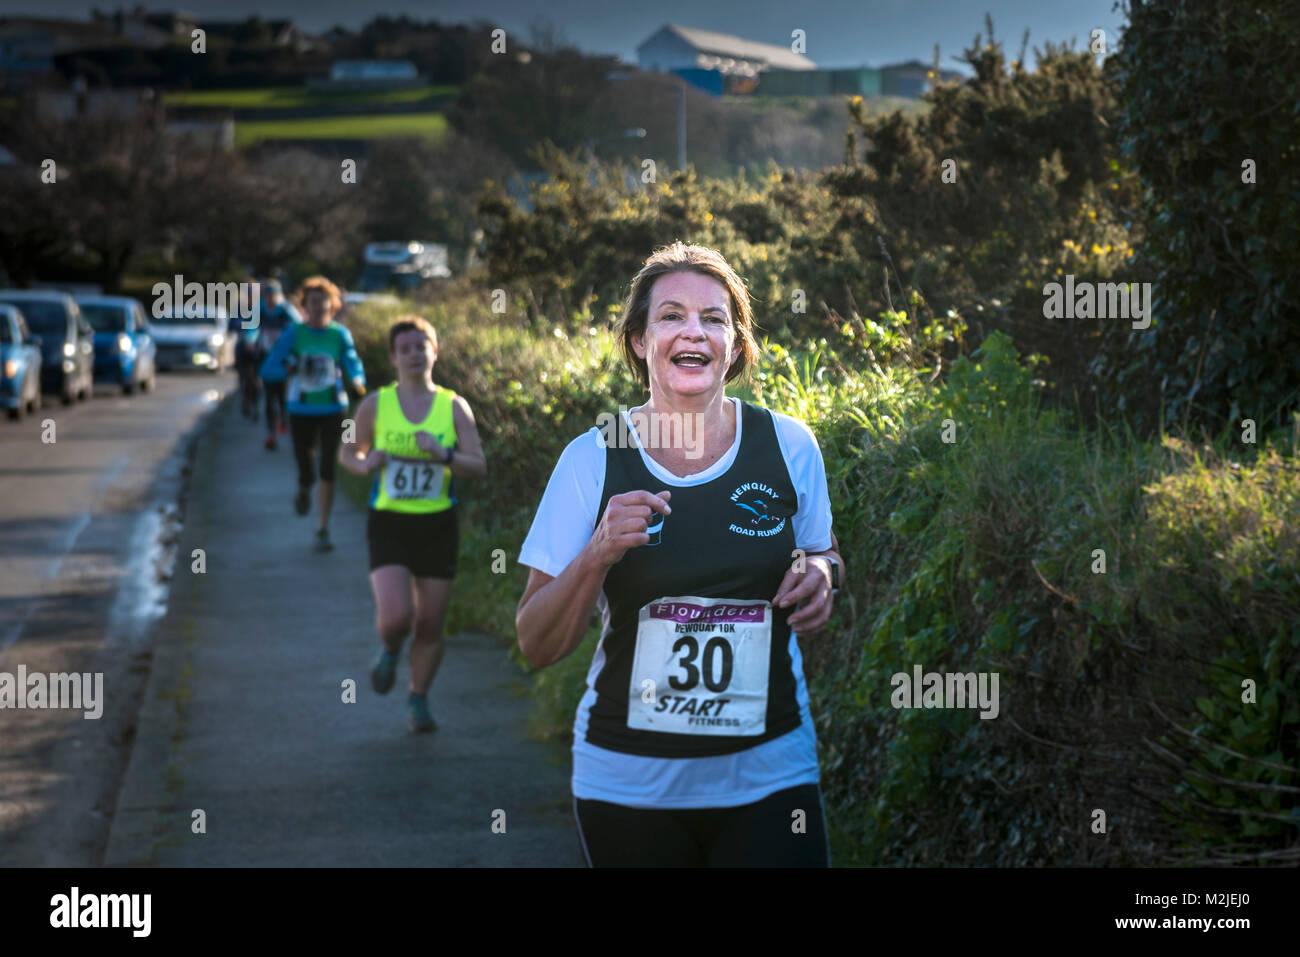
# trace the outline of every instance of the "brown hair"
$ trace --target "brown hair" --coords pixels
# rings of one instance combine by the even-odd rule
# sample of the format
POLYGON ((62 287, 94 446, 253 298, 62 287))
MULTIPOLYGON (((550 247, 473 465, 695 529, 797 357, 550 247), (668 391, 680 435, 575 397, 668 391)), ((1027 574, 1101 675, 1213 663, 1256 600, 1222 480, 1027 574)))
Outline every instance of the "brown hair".
POLYGON ((647 325, 651 293, 655 281, 663 275, 680 272, 695 272, 716 279, 727 288, 737 354, 726 374, 727 383, 747 374, 758 359, 759 349, 753 334, 753 312, 744 282, 718 251, 703 246, 678 242, 658 248, 644 263, 632 281, 615 332, 624 360, 639 383, 645 388, 650 384, 645 360, 637 356, 632 345, 632 337, 644 333, 647 325))
POLYGON ((414 331, 422 332, 431 342, 436 350, 438 343, 437 333, 433 326, 424 318, 416 315, 404 315, 397 318, 389 329, 389 343, 390 353, 395 354, 395 346, 397 337, 403 332, 414 331))
POLYGON ((323 275, 311 276, 303 281, 297 292, 295 299, 298 306, 305 311, 305 298, 310 291, 317 290, 325 292, 328 297, 332 307, 332 312, 338 312, 342 307, 343 301, 340 289, 323 275))

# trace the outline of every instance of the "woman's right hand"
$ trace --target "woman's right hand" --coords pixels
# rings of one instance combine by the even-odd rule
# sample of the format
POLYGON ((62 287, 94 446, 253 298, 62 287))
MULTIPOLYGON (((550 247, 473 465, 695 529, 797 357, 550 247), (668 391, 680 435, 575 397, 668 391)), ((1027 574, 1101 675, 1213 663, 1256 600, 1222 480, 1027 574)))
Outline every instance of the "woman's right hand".
POLYGON ((366 474, 370 474, 384 466, 387 458, 386 452, 378 449, 372 449, 364 459, 363 464, 366 474))
POLYGON ((642 489, 612 496, 587 548, 602 566, 610 567, 619 562, 629 549, 645 544, 651 539, 646 529, 652 524, 659 524, 650 518, 657 513, 666 516, 672 513, 668 503, 671 493, 666 490, 655 495, 642 489))

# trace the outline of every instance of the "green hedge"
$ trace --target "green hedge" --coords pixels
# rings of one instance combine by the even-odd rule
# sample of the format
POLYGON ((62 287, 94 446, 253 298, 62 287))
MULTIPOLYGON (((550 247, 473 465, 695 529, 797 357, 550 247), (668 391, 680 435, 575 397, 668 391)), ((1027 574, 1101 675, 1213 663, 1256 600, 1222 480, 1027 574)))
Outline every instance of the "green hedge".
MULTIPOLYGON (((869 370, 820 343, 796 351, 768 341, 763 366, 745 395, 805 420, 819 437, 849 576, 831 630, 802 642, 807 664, 837 862, 876 864, 1154 864, 1296 855, 1298 724, 1294 694, 1300 661, 1300 546, 1294 521, 1300 488, 1294 449, 1254 451, 1226 436, 1216 449, 1142 442, 1128 433, 1091 432, 1042 402, 1041 386, 1006 337, 996 333, 940 382, 901 363, 869 370), (959 710, 895 710, 889 677, 916 664, 935 671, 998 671, 1001 713, 993 721, 959 710), (1256 682, 1255 704, 1240 700, 1244 676, 1256 682), (1091 832, 1096 809, 1106 811, 1107 833, 1091 832)), ((640 396, 614 359, 607 318, 578 337, 540 320, 526 328, 521 303, 496 316, 484 292, 425 309, 442 339, 435 378, 467 396, 481 425, 491 475, 470 489, 450 628, 490 630, 513 649, 513 614, 527 575, 514 561, 558 452, 601 413, 640 396), (492 573, 494 548, 505 551, 507 573, 492 573)), ((536 733, 565 744, 596 637, 594 625, 580 651, 537 676, 536 733)), ((384 332, 396 309, 364 311, 352 324, 371 376, 386 364, 384 332)))

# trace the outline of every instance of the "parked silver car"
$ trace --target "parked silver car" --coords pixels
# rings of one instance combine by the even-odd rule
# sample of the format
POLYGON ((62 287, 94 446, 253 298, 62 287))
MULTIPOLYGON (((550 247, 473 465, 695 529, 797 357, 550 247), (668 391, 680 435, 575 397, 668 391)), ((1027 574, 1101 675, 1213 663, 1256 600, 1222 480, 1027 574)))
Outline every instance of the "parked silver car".
POLYGON ((17 307, 23 313, 28 327, 41 339, 42 365, 41 385, 44 392, 58 394, 66 405, 93 396, 94 351, 93 330, 81 314, 78 306, 70 295, 57 291, 0 289, 0 303, 17 307))
POLYGON ((156 344, 155 362, 159 369, 202 368, 217 373, 234 365, 234 336, 227 332, 228 318, 224 308, 193 311, 170 311, 150 319, 150 328, 156 344))

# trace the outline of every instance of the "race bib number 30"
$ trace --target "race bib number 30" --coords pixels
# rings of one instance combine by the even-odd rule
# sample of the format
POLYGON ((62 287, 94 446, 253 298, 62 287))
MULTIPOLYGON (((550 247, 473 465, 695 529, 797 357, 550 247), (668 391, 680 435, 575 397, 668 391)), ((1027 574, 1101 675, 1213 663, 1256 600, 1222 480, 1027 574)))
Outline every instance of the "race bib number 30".
POLYGON ((684 597, 660 599, 641 608, 629 694, 628 728, 690 735, 760 735, 765 731, 773 612, 767 601, 714 599, 684 597))
POLYGON ((393 500, 435 499, 441 496, 443 486, 444 466, 425 461, 394 458, 390 457, 384 465, 384 489, 387 496, 393 500))

